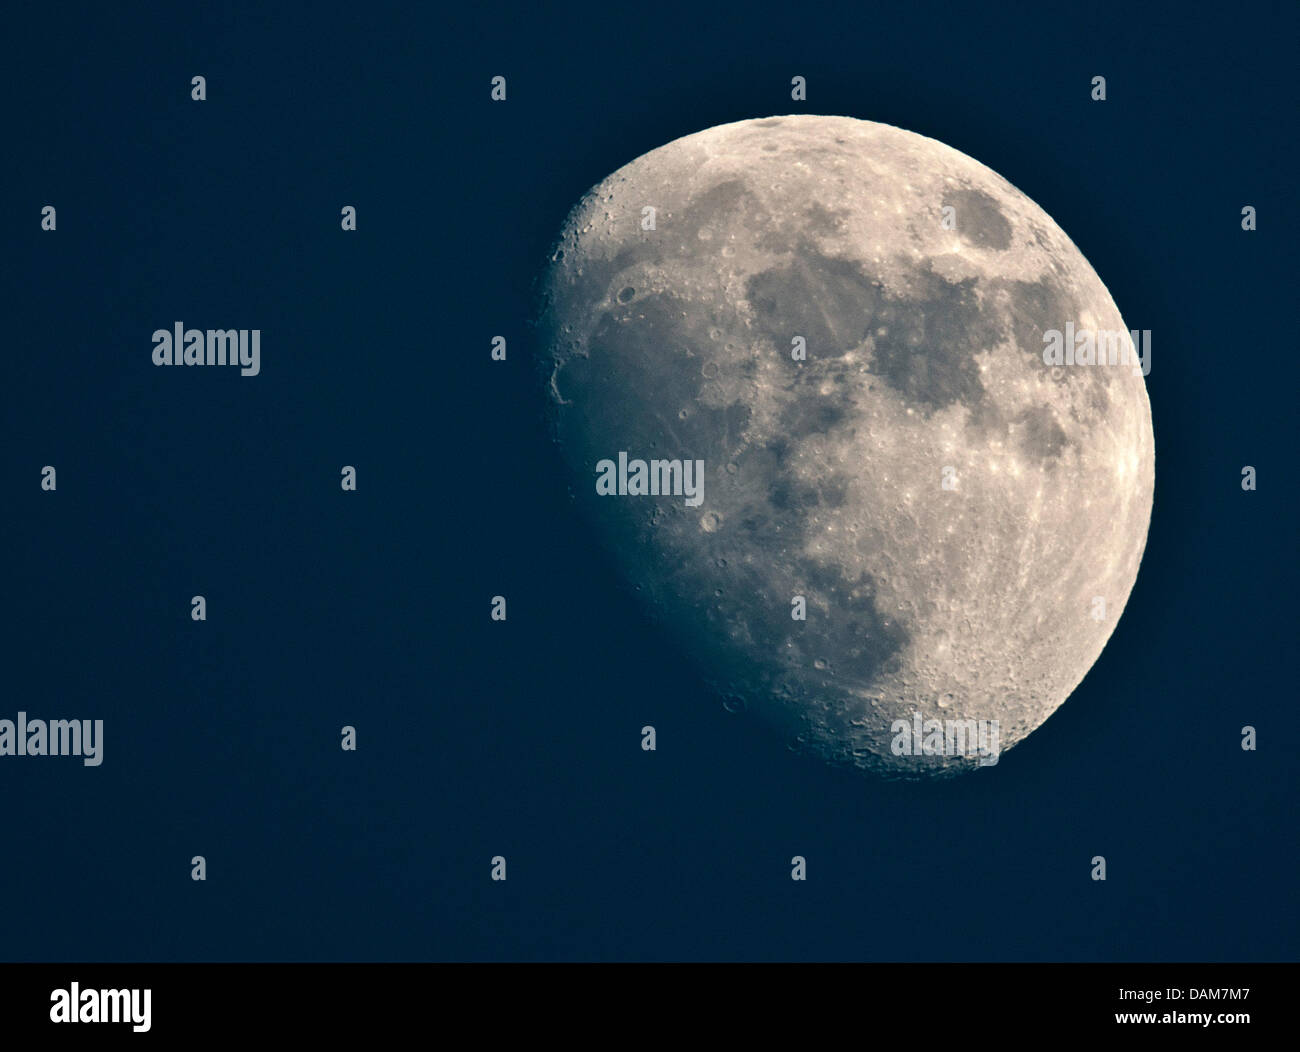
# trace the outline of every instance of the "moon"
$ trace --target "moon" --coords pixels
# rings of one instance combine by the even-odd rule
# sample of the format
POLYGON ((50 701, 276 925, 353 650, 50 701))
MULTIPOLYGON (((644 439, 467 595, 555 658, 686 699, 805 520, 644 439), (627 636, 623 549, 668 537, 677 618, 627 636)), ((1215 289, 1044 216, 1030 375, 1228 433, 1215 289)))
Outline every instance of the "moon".
POLYGON ((580 513, 590 517, 624 577, 732 711, 764 720, 797 751, 888 776, 915 779, 991 766, 1064 703, 1100 655, 1128 600, 1145 546, 1155 481, 1151 411, 1134 341, 1106 287, 1065 233, 1032 200, 990 169, 940 142, 881 123, 798 114, 722 125, 677 139, 626 164, 584 195, 565 221, 539 277, 535 321, 551 428, 580 513), (620 456, 701 463, 702 500, 600 488, 600 464, 620 456), (1046 348, 1072 333, 1124 333, 1119 364, 1081 349, 1060 362, 1046 348), (978 727, 996 744, 976 750, 951 731, 978 727))

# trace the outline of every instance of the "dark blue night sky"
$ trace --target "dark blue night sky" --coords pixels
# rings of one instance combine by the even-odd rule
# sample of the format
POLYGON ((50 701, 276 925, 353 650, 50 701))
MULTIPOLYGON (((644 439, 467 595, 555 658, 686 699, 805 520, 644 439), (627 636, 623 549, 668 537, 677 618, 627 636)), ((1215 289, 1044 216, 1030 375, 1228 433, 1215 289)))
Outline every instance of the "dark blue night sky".
POLYGON ((805 5, 697 5, 399 13, 377 4, 293 16, 217 5, 160 16, 31 8, 10 18, 5 66, 7 383, 5 700, 0 717, 103 718, 105 762, 0 757, 6 835, 0 855, 0 960, 1276 960, 1296 957, 1294 427, 1294 5, 1237 4, 1231 9, 1097 5, 1055 13, 909 3, 822 13, 805 5), (625 592, 566 497, 563 470, 546 436, 528 326, 532 283, 566 211, 590 185, 659 144, 718 123, 799 110, 880 120, 941 140, 993 168, 1041 205, 1084 251, 1132 327, 1152 329, 1156 496, 1145 560, 1119 629, 1071 701, 992 770, 941 785, 889 785, 795 757, 763 729, 728 713, 625 592), (262 329, 262 372, 153 368, 151 332, 180 320, 194 326, 262 329), (792 75, 808 77, 808 103, 789 101, 792 75), (488 619, 494 594, 509 597, 509 621, 488 619), (494 74, 509 78, 505 105, 487 97, 494 74), (510 341, 506 364, 488 358, 494 334, 510 341), (343 464, 358 467, 357 493, 338 487, 343 464), (639 749, 642 725, 657 726, 658 752, 639 749), (358 751, 338 748, 342 725, 357 726, 358 751), (1107 856, 1107 882, 1089 880, 1092 855, 1107 856), (808 858, 809 880, 790 881, 792 855, 808 858), (509 880, 488 879, 494 854, 508 858, 509 880), (1108 77, 1104 105, 1087 97, 1095 74, 1108 77), (358 208, 357 232, 339 230, 344 204, 358 208), (43 205, 57 206, 57 232, 40 231, 43 205), (208 621, 190 621, 194 594, 207 597, 208 621), (1244 464, 1258 468, 1258 491, 1240 490, 1244 464), (1245 204, 1258 208, 1259 230, 1239 229, 1245 204), (57 492, 38 486, 45 464, 58 467, 57 492), (208 101, 190 100, 193 75, 207 77, 208 101), (1258 752, 1240 749, 1245 724, 1258 728, 1258 752), (190 880, 190 857, 202 854, 209 879, 190 880))

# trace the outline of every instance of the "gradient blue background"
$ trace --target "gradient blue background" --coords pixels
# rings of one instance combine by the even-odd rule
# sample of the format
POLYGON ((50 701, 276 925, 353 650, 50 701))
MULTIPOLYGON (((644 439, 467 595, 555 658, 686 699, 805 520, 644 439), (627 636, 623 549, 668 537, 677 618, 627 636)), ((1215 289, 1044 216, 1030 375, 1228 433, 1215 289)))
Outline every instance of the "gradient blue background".
POLYGON ((5 63, 5 597, 3 716, 105 719, 105 760, 1 758, 0 960, 620 959, 1163 960, 1295 959, 1297 943, 1295 801, 1295 270, 1294 5, 1096 7, 1048 15, 1036 7, 738 5, 722 14, 701 5, 401 13, 373 3, 290 16, 214 5, 149 16, 31 5, 10 17, 5 63), (1069 703, 993 770, 942 786, 890 787, 796 758, 749 721, 729 715, 644 619, 567 505, 559 463, 546 441, 529 345, 530 284, 566 211, 590 185, 652 147, 720 122, 787 112, 837 113, 891 123, 945 141, 1001 173, 1056 218, 1101 275, 1131 326, 1153 330, 1151 392, 1157 452, 1155 513, 1137 586, 1110 645, 1069 703), (262 374, 153 368, 151 331, 174 323, 263 330, 262 374), (489 621, 489 597, 508 596, 509 622, 489 621), (492 75, 509 77, 508 103, 488 101, 492 75), (488 880, 490 856, 508 856, 508 882, 488 880), (358 493, 339 491, 341 465, 359 468, 358 493), (1109 102, 1088 100, 1092 75, 1108 77, 1109 102), (359 752, 339 750, 341 725, 358 727, 359 752), (510 340, 506 365, 488 360, 494 334, 510 340), (1258 467, 1259 492, 1240 491, 1241 465, 1258 467), (792 75, 808 77, 809 102, 790 102, 792 75), (58 467, 58 493, 38 489, 43 464, 58 467), (640 751, 639 727, 658 727, 658 752, 640 751), (207 596, 209 621, 189 620, 191 595, 207 596), (358 232, 339 231, 342 205, 358 207, 358 232), (39 231, 42 205, 58 207, 57 233, 39 231), (1242 205, 1258 207, 1260 230, 1239 230, 1242 205), (791 855, 808 858, 808 882, 789 880, 791 855), (1105 884, 1088 879, 1094 853, 1109 860, 1105 884), (208 102, 190 101, 192 75, 207 76, 208 102), (1240 750, 1242 725, 1258 727, 1259 751, 1240 750), (207 856, 208 881, 190 881, 192 855, 207 856))

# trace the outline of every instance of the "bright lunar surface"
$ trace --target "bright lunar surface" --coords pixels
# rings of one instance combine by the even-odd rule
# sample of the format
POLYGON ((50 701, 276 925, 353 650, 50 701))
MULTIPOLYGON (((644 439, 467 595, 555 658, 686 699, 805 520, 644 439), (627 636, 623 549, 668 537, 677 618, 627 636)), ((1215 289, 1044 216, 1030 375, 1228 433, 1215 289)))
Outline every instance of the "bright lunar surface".
POLYGON ((1130 595, 1145 544, 1155 483, 1152 423, 1143 375, 1134 364, 1074 362, 1044 363, 1045 332, 1123 332, 1125 354, 1134 350, 1112 297, 1074 244, 1039 207, 995 172, 937 141, 885 125, 847 118, 800 115, 743 121, 689 135, 643 155, 595 186, 569 214, 541 281, 538 326, 555 438, 573 472, 575 500, 591 515, 632 586, 699 665, 728 708, 766 719, 799 750, 898 777, 952 773, 988 763, 973 747, 975 725, 995 728, 1002 753, 1038 727, 1074 690, 1102 651, 1130 595), (703 497, 598 492, 599 463, 634 459, 703 462, 703 497), (926 733, 910 745, 896 720, 926 733), (956 725, 973 729, 964 753, 956 725))

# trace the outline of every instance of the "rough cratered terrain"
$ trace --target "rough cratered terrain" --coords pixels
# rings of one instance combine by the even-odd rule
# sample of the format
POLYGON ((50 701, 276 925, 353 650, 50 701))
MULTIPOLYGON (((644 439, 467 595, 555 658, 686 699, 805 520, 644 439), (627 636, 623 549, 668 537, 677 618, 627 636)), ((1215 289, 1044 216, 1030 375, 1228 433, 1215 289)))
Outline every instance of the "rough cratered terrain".
POLYGON ((994 172, 938 142, 891 127, 847 118, 796 116, 728 124, 677 140, 621 168, 584 197, 564 226, 543 281, 539 324, 556 435, 573 470, 578 501, 595 517, 627 575, 721 690, 823 757, 905 776, 967 769, 973 758, 894 756, 890 724, 900 718, 999 720, 1002 750, 1039 726, 1072 692, 1100 653, 1128 599, 1145 543, 1155 477, 1150 413, 1143 378, 1128 366, 1045 366, 1044 329, 1125 330, 1111 296, 1075 246, 1040 208, 994 172), (688 508, 680 496, 596 496, 595 464, 622 451, 632 456, 705 461, 704 503, 688 508), (791 619, 794 596, 806 596, 807 621, 791 619), (790 358, 794 338, 806 340, 806 362, 790 358), (953 209, 955 230, 941 223, 945 206, 953 209), (956 488, 941 486, 947 467, 956 488))

